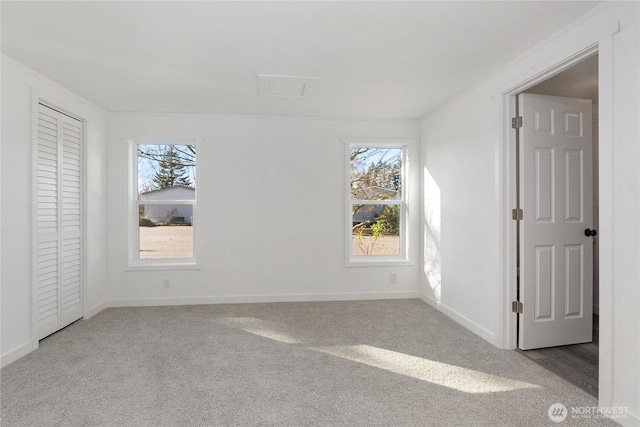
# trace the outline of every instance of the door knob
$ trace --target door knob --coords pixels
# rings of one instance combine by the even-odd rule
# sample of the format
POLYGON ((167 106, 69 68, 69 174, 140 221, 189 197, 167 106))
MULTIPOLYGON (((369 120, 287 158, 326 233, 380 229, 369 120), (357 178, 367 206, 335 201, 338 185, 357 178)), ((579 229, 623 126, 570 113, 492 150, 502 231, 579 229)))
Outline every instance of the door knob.
POLYGON ((584 233, 586 237, 595 236, 597 235, 597 230, 585 229, 584 233))

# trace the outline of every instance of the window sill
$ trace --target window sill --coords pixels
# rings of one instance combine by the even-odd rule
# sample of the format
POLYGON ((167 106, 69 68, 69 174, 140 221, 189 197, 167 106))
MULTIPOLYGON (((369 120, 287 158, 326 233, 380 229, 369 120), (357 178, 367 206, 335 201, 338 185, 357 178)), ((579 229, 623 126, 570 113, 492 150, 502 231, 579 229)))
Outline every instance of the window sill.
POLYGON ((179 270, 201 270, 198 264, 194 262, 174 263, 158 262, 160 263, 148 263, 130 264, 124 271, 156 271, 179 270))
POLYGON ((384 259, 371 258, 367 257, 366 259, 350 258, 346 263, 346 267, 378 267, 401 266, 410 266, 414 264, 411 261, 407 259, 394 258, 390 259, 388 258, 384 259))

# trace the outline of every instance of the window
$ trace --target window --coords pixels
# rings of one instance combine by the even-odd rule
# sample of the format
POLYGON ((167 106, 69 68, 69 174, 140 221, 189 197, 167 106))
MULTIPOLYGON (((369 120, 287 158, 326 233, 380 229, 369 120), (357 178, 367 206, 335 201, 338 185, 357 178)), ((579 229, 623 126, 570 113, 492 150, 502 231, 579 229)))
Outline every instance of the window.
POLYGON ((406 175, 407 144, 398 141, 380 142, 355 141, 349 140, 347 144, 348 176, 347 229, 347 265, 364 265, 396 263, 407 263, 407 213, 406 200, 407 188, 406 175))
POLYGON ((197 216, 196 163, 196 146, 194 141, 149 142, 131 141, 131 154, 133 165, 131 220, 130 261, 131 266, 195 265, 196 256, 195 233, 197 216))

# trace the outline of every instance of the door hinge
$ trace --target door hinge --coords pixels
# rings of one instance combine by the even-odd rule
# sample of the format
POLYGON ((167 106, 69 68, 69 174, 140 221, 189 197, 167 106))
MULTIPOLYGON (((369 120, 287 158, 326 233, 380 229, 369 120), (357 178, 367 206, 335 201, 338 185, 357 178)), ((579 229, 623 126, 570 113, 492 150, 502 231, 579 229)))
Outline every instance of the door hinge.
POLYGON ((519 209, 512 209, 512 219, 517 221, 518 220, 523 220, 523 209, 519 209))
POLYGON ((522 127, 523 125, 523 120, 522 116, 519 116, 512 118, 512 128, 517 129, 522 127))
POLYGON ((512 301, 512 312, 519 314, 522 314, 523 312, 523 303, 519 301, 512 301))

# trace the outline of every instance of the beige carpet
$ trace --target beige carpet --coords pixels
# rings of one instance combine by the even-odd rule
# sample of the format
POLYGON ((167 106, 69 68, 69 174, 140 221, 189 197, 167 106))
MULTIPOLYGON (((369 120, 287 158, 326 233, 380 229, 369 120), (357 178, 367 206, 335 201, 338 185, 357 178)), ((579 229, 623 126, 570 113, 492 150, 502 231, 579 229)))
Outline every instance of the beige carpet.
POLYGON ((536 426, 555 425, 548 416, 549 406, 559 401, 568 408, 567 425, 615 425, 609 420, 571 418, 572 407, 596 407, 597 400, 514 351, 497 349, 418 300, 214 305, 107 309, 87 321, 80 321, 42 341, 38 350, 0 370, 2 426, 375 426, 536 426))

